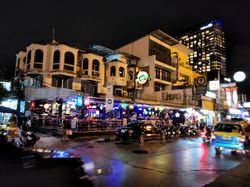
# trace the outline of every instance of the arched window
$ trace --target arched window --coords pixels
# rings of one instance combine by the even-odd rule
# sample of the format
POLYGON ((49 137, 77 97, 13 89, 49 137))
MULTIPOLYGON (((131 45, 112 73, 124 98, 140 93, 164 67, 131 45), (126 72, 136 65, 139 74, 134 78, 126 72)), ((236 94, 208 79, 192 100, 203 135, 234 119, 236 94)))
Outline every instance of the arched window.
POLYGON ((87 58, 83 59, 83 60, 82 64, 83 62, 82 66, 83 72, 84 75, 88 75, 88 68, 89 62, 87 58))
POLYGON ((119 68, 119 73, 120 77, 124 77, 124 68, 122 67, 119 68))
POLYGON ((99 76, 99 61, 95 59, 94 59, 92 63, 92 75, 97 76, 99 76))
POLYGON ((116 70, 115 66, 112 66, 110 69, 110 76, 116 76, 116 70))
POLYGON ((31 55, 31 51, 29 51, 27 57, 27 69, 30 69, 31 55))
POLYGON ((65 64, 69 64, 74 65, 74 54, 71 52, 66 52, 65 55, 65 64))
POLYGON ((75 64, 74 55, 72 52, 67 52, 65 53, 64 64, 64 70, 73 71, 74 71, 74 62, 75 64))
POLYGON ((54 65, 56 63, 60 63, 60 52, 61 51, 57 50, 54 52, 53 61, 54 65))
POLYGON ((35 61, 33 62, 43 62, 43 51, 41 49, 37 49, 35 52, 35 61))
POLYGON ((53 69, 59 69, 60 65, 60 51, 58 50, 56 50, 53 55, 53 69))
POLYGON ((34 64, 34 68, 41 69, 42 69, 43 65, 42 62, 43 64, 43 51, 41 49, 37 49, 35 52, 34 64))

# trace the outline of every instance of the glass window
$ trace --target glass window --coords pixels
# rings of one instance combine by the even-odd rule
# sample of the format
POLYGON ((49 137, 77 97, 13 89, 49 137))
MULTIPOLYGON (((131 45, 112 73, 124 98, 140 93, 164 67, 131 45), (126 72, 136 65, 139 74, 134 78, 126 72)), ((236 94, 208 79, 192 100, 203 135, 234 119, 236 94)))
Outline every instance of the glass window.
POLYGON ((83 65, 82 66, 83 70, 88 70, 88 59, 86 58, 84 59, 83 60, 83 65))
POLYGON ((238 132, 242 131, 242 127, 238 124, 227 124, 221 123, 216 125, 214 130, 216 131, 227 132, 238 132))
POLYGON ((65 64, 75 65, 74 64, 74 54, 71 52, 66 52, 65 55, 65 64))
POLYGON ((133 80, 133 72, 131 71, 128 72, 129 76, 129 79, 132 80, 133 80))
POLYGON ((171 81, 171 73, 165 70, 162 70, 162 80, 169 81, 171 81))
POLYGON ((74 62, 75 64, 74 60, 75 62, 74 58, 74 54, 71 52, 66 52, 65 54, 65 58, 64 61, 65 59, 64 64, 64 70, 73 71, 74 71, 74 62))
POLYGON ((124 68, 122 67, 119 68, 119 73, 120 77, 124 77, 124 68))
POLYGON ((169 64, 171 63, 170 49, 167 48, 151 40, 149 42, 149 55, 152 56, 150 55, 154 55, 156 56, 156 60, 157 60, 164 63, 169 64))
POLYGON ((158 79, 162 78, 160 76, 161 71, 158 67, 157 69, 156 67, 155 72, 155 74, 156 72, 155 77, 158 79))
POLYGON ((43 62, 43 51, 41 49, 37 49, 35 52, 35 62, 43 62))
POLYGON ((99 61, 95 59, 94 59, 92 63, 92 75, 97 76, 99 76, 99 61))
POLYGON ((57 49, 54 53, 53 60, 53 64, 60 63, 60 51, 58 50, 57 49))
POLYGON ((116 70, 115 66, 112 66, 110 69, 110 76, 115 76, 116 74, 116 70))

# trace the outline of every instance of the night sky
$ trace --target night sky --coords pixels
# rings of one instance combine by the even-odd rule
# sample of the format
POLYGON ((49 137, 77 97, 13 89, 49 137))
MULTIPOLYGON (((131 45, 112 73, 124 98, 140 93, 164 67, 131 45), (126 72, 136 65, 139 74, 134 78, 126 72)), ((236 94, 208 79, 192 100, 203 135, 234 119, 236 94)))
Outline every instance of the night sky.
POLYGON ((240 90, 247 95, 250 101, 250 1, 244 0, 233 1, 223 0, 175 0, 173 1, 161 0, 148 1, 144 0, 129 0, 125 1, 113 0, 90 0, 92 1, 62 0, 58 1, 52 0, 45 0, 41 1, 31 0, 14 1, 8 0, 2 0, 0 7, 0 64, 15 64, 15 56, 18 51, 22 50, 31 43, 44 41, 48 42, 52 40, 52 30, 55 29, 56 36, 56 40, 60 42, 65 42, 79 48, 87 47, 91 44, 99 44, 114 49, 118 48, 123 45, 157 29, 161 29, 168 34, 174 37, 196 26, 214 19, 222 19, 226 36, 227 64, 229 77, 232 77, 234 72, 241 70, 247 74, 247 79, 242 83, 238 83, 240 90))

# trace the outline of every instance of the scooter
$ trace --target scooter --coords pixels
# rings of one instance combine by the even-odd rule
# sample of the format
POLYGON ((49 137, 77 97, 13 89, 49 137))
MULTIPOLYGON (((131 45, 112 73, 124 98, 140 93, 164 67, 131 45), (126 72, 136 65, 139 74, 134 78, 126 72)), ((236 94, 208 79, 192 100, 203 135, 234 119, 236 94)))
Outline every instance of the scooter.
POLYGON ((20 136, 18 143, 19 147, 34 147, 35 143, 40 139, 40 137, 36 135, 33 131, 29 130, 27 131, 23 131, 20 136))
POLYGON ((210 142, 211 136, 211 131, 209 130, 205 131, 201 131, 200 134, 201 138, 202 138, 204 143, 209 142, 210 142))

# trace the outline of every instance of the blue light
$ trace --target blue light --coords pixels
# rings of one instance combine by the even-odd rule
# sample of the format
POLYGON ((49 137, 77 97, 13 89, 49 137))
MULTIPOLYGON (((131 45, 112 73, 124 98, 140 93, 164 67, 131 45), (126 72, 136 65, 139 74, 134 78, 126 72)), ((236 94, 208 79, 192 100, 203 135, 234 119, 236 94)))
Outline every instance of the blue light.
POLYGON ((83 102, 82 101, 82 96, 77 96, 77 101, 76 105, 78 106, 82 106, 83 102))

